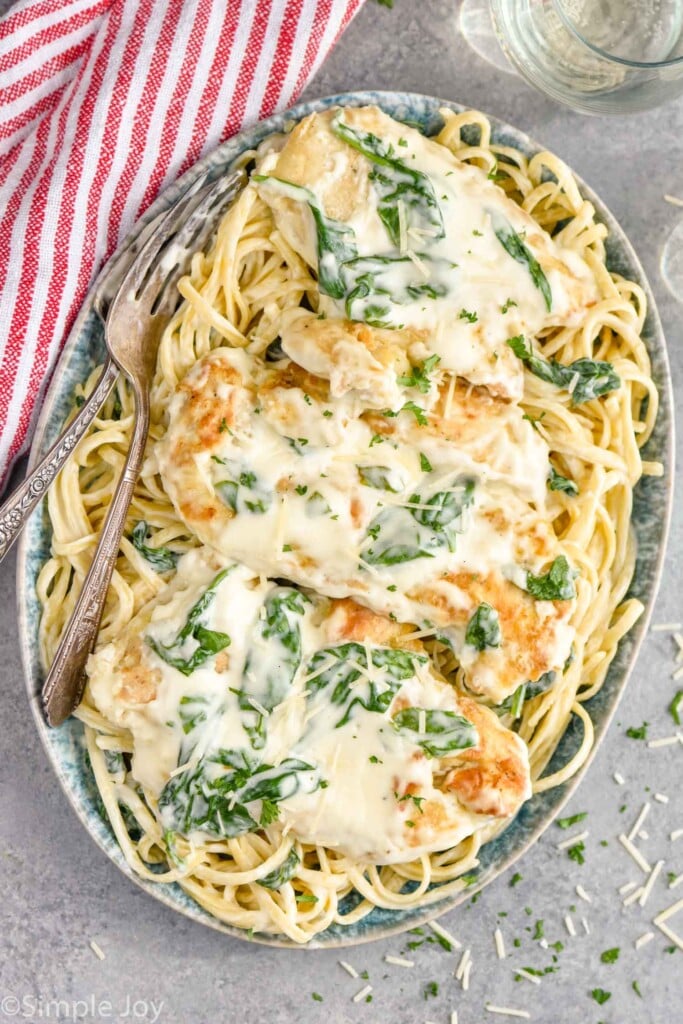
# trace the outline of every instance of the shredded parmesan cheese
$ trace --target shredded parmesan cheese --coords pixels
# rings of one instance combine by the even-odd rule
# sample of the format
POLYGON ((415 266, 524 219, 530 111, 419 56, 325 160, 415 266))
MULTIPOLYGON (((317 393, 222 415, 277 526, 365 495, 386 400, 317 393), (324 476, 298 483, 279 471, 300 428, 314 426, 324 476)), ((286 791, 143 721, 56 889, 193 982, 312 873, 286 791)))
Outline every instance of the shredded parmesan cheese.
POLYGON ((470 958, 470 950, 466 949, 462 955, 455 973, 456 980, 461 980, 463 976, 465 970, 470 958))
POLYGON ((586 830, 571 837, 557 844, 557 849, 561 851, 573 846, 578 843, 586 839, 589 835, 589 831, 586 830))
POLYGON ((428 922, 428 927, 437 935, 449 943, 457 950, 461 948, 461 943, 448 931, 442 926, 436 922, 428 922))
POLYGON ((576 931, 571 917, 568 913, 564 918, 564 922, 568 932, 570 936, 575 937, 576 935, 576 931))
POLYGON ((649 811, 651 806, 649 802, 646 802, 643 806, 631 830, 628 834, 628 839, 633 840, 639 832, 649 811))
POLYGON ((643 891, 643 887, 639 887, 632 892, 629 896, 624 899, 623 904, 626 908, 635 902, 640 899, 643 891))
POLYGON ((355 1004, 359 1002, 372 992, 373 988, 372 985, 368 984, 354 995, 352 1000, 355 1004))
POLYGON ((654 938, 654 934, 652 931, 648 931, 640 936, 634 943, 636 951, 640 949, 650 942, 654 938))
POLYGON ((431 273, 428 267, 416 254, 411 248, 406 248, 405 254, 412 262, 425 279, 429 279, 431 273))
POLYGON ((506 1007, 499 1007, 489 1003, 485 1003, 486 1010, 490 1013, 525 1019, 530 1019, 530 1014, 527 1010, 522 1010, 506 1007))
POLYGON ((414 967, 414 961, 395 956, 390 955, 386 955, 384 958, 385 962, 392 965, 406 968, 410 968, 414 967))
POLYGON ((648 748, 652 749, 656 749, 670 745, 672 745, 680 741, 681 735, 678 733, 672 736, 664 737, 648 741, 648 748))
POLYGON ((657 877, 664 863, 664 860, 659 860, 655 864, 645 885, 643 886, 639 901, 640 906, 644 906, 651 892, 657 877))
POLYGON ((541 979, 536 976, 531 974, 523 968, 517 968, 514 972, 515 974, 536 985, 541 985, 541 979))
POLYGON ((358 978, 359 974, 352 965, 347 962, 343 961, 339 961, 340 966, 353 978, 358 978))
POLYGON ((632 858, 645 874, 649 873, 651 869, 650 865, 625 834, 621 833, 618 837, 620 843, 621 843, 632 858))
POLYGON ((106 959, 104 952, 95 940, 90 940, 90 946, 92 950, 98 959, 102 961, 106 959))
POLYGON ((618 891, 620 895, 624 896, 637 886, 637 882, 630 881, 621 886, 618 891))
POLYGON ((497 955, 499 960, 505 960, 506 954, 503 936, 500 928, 496 928, 494 932, 494 938, 497 955))
POLYGON ((399 231, 399 250, 401 254, 405 254, 408 247, 407 242, 406 215, 404 200, 398 199, 397 204, 399 231))

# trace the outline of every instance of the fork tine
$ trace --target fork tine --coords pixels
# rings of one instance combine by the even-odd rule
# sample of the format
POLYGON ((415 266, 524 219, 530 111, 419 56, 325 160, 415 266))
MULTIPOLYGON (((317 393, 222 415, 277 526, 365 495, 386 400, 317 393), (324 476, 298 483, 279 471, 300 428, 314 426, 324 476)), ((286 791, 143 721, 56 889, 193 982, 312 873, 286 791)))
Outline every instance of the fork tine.
MULTIPOLYGON (((156 235, 163 221, 174 206, 163 210, 141 228, 135 227, 126 237, 119 251, 106 262, 99 275, 93 298, 93 305, 101 320, 105 320, 110 306, 129 268, 148 241, 156 235)), ((176 204, 182 199, 189 198, 198 191, 202 178, 198 177, 185 190, 176 204)))
MULTIPOLYGON (((108 318, 116 316, 116 307, 122 302, 128 302, 133 294, 143 314, 150 311, 160 292, 161 286, 178 263, 175 259, 166 261, 163 253, 174 255, 174 238, 190 215, 196 210, 205 210, 210 207, 215 196, 222 191, 233 196, 245 178, 244 172, 240 171, 201 186, 191 194, 185 194, 168 212, 156 233, 151 236, 126 274, 116 297, 110 308, 108 318)), ((181 258, 188 254, 184 251, 180 251, 181 258)))
POLYGON ((155 315, 159 314, 167 316, 173 312, 179 297, 175 287, 180 277, 187 272, 188 259, 192 253, 203 249, 217 229, 224 211, 233 201, 247 177, 242 173, 229 182, 217 182, 215 188, 211 189, 182 225, 170 243, 169 252, 173 256, 162 260, 168 272, 160 278, 157 292, 152 301, 152 308, 155 315))

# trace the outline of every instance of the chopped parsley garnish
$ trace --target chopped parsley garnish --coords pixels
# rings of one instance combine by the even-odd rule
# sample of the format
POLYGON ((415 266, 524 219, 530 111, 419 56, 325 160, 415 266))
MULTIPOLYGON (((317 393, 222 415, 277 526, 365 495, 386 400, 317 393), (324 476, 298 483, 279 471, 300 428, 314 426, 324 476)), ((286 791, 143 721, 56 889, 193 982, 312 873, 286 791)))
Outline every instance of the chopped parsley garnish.
POLYGON ((378 444, 383 443, 385 439, 383 435, 375 433, 369 443, 369 447, 372 447, 378 444))
POLYGON ((219 433, 223 433, 229 430, 226 418, 222 417, 219 424, 219 433))
POLYGON ((416 387, 423 395, 430 391, 432 383, 429 374, 433 371, 440 361, 440 357, 434 354, 424 361, 421 365, 413 367, 410 375, 402 375, 397 378, 398 383, 406 387, 416 387))
POLYGON ((583 865, 585 862, 585 845, 583 841, 579 841, 579 842, 570 847, 567 851, 568 857, 579 865, 583 865))
MULTIPOLYGON (((433 468, 427 456, 420 452, 420 466, 422 471, 427 473, 432 472, 433 468)), ((683 691, 681 691, 682 696, 683 695, 683 691)))
POLYGON ((515 300, 508 298, 504 304, 500 309, 501 314, 506 314, 510 308, 519 306, 515 300))
POLYGON ((318 902, 318 897, 312 894, 306 893, 300 893, 296 895, 296 903, 314 903, 318 902))
POLYGON ((323 996, 316 992, 312 992, 312 999, 315 1001, 319 1002, 323 1002, 323 996))
POLYGON ((424 986, 423 995, 426 1001, 429 997, 434 998, 438 996, 439 992, 439 984, 435 981, 430 981, 424 986))
POLYGON ((462 308, 458 315, 458 319, 465 320, 469 323, 475 323, 478 321, 478 317, 477 313, 468 311, 462 308))
POLYGON ((415 403, 411 401, 405 403, 400 411, 409 411, 413 413, 418 424, 418 425, 423 426, 427 425, 428 420, 423 409, 415 403))
POLYGON ((602 963, 609 964, 613 964, 618 960, 620 952, 620 947, 616 947, 606 950, 602 953, 600 958, 602 963))
POLYGON ((644 721, 640 727, 629 727, 626 731, 627 738, 628 737, 635 740, 645 740, 647 737, 648 722, 644 721))
POLYGON ((678 690, 672 700, 668 709, 677 727, 681 725, 681 712, 683 709, 683 690, 678 690))
POLYGON ((587 816, 588 812, 583 812, 556 820, 556 825, 562 829, 566 829, 584 820, 587 816))
POLYGON ((642 999, 642 994, 640 990, 639 984, 636 980, 632 981, 632 988, 635 993, 642 999))
POLYGON ((591 995, 594 1000, 600 1005, 602 1005, 608 1001, 611 997, 611 993, 606 991, 601 988, 596 988, 591 991, 591 995))
POLYGON ((574 481, 560 474, 551 466, 548 481, 548 486, 551 491, 563 492, 573 496, 579 495, 579 487, 574 481))
POLYGON ((259 822, 262 827, 265 827, 278 819, 280 810, 277 804, 270 800, 264 799, 262 802, 262 808, 259 822))
POLYGON ((509 886, 512 887, 516 886, 519 882, 523 880, 523 876, 517 871, 512 877, 509 882, 509 886))

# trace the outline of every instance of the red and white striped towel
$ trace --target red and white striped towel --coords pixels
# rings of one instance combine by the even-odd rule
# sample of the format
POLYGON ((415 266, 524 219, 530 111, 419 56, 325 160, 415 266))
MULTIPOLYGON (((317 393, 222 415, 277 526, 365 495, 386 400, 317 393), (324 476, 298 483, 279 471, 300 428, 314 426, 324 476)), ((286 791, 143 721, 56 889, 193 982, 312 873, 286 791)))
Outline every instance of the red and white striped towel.
POLYGON ((99 266, 161 190, 208 151, 240 129, 292 103, 364 0, 21 0, 0 22, 0 492, 13 460, 25 450, 52 366, 99 266))

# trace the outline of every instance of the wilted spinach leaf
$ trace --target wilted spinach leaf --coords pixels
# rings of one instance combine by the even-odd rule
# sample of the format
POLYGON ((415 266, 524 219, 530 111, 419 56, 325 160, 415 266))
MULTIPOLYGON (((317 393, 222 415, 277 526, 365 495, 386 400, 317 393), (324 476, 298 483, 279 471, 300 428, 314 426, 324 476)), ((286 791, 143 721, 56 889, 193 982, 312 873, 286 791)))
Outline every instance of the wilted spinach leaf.
POLYGON ((258 880, 258 884, 266 888, 274 890, 278 889, 293 877, 300 862, 300 858, 293 846, 287 857, 280 866, 275 869, 258 880))
POLYGON ((492 226, 496 236, 507 253, 517 262, 527 267, 533 282, 543 296, 547 310, 550 311, 552 307, 552 295, 550 285, 540 265, 529 248, 525 244, 520 236, 500 213, 493 211, 491 215, 492 226))
POLYGON ((572 405, 577 405, 602 396, 620 387, 621 381, 610 362, 582 358, 566 365, 560 363, 552 359, 548 360, 534 354, 531 346, 521 334, 507 340, 507 344, 535 376, 564 390, 571 390, 572 405))
POLYGON ((527 571, 526 584, 526 589, 534 597, 539 600, 570 600, 576 596, 574 581, 578 573, 570 567, 566 557, 562 555, 555 558, 547 572, 536 576, 527 571))
POLYGON ((443 757, 454 751, 476 746, 479 741, 478 733, 473 723, 453 711, 422 709, 412 707, 404 709, 393 717, 393 724, 398 731, 406 734, 431 757, 443 757), (423 730, 421 721, 424 717, 423 730))
POLYGON ((468 623, 465 636, 465 642, 480 651, 489 647, 493 648, 501 645, 502 638, 498 613, 493 607, 486 602, 482 602, 477 608, 468 623))
POLYGON ((404 650, 380 647, 369 647, 371 666, 367 662, 366 648, 355 641, 319 650, 311 659, 306 669, 307 687, 312 696, 328 689, 330 701, 334 704, 347 707, 334 728, 339 728, 350 719, 353 708, 357 705, 368 711, 382 713, 386 711, 403 681, 414 676, 416 663, 426 663, 426 656, 404 650), (382 678, 378 679, 375 669, 382 671, 382 678), (373 675, 372 681, 366 676, 366 670, 373 675))
POLYGON ((131 541, 133 545, 151 565, 155 571, 161 574, 170 571, 175 568, 180 555, 163 546, 155 548, 148 546, 146 542, 148 531, 148 524, 143 520, 137 523, 131 534, 131 541))
POLYGON ((232 566, 220 571, 189 612, 185 624, 175 638, 170 644, 164 644, 149 636, 146 637, 147 643, 161 659, 188 677, 211 657, 226 648, 231 642, 230 636, 225 633, 208 629, 203 625, 202 621, 215 597, 216 589, 231 570, 232 566), (190 654, 181 653, 186 641, 195 640, 197 645, 190 654))

